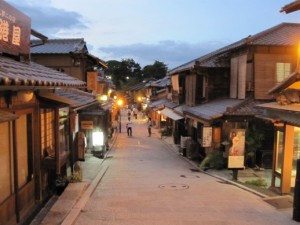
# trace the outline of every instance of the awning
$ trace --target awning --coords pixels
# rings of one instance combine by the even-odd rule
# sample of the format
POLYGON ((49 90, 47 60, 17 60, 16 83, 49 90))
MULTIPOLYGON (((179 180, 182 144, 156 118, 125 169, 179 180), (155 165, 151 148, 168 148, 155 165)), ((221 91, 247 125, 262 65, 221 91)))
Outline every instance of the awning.
POLYGON ((39 96, 43 98, 51 100, 56 102, 63 103, 69 105, 74 105, 78 102, 74 100, 69 98, 63 97, 57 94, 53 93, 40 93, 39 96))
POLYGON ((185 118, 181 116, 176 113, 172 110, 167 108, 165 108, 161 111, 161 115, 162 113, 163 115, 168 117, 172 119, 173 120, 179 120, 185 118))
POLYGON ((4 111, 0 111, 0 123, 11 121, 11 120, 15 120, 19 118, 20 117, 15 114, 8 112, 4 111))

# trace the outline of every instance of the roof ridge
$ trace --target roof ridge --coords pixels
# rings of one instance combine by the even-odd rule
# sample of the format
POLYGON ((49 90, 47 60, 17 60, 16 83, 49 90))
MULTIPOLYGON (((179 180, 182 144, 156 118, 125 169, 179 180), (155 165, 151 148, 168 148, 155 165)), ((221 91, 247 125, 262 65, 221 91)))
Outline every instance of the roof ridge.
MULTIPOLYGON (((55 38, 53 39, 47 39, 47 40, 46 44, 48 42, 56 42, 71 41, 84 41, 84 38, 55 38)), ((41 40, 38 39, 32 39, 31 42, 37 42, 41 40)))
POLYGON ((251 37, 252 41, 261 38, 261 37, 271 33, 275 31, 280 29, 281 28, 286 26, 287 25, 300 26, 300 23, 292 23, 288 22, 285 22, 281 23, 272 27, 257 33, 251 36, 250 34, 250 39, 251 37))
POLYGON ((250 35, 237 41, 206 54, 188 62, 169 70, 167 74, 169 75, 180 72, 179 70, 192 63, 194 63, 193 68, 196 64, 196 62, 207 60, 218 55, 220 55, 232 49, 240 47, 244 45, 251 45, 254 41, 283 27, 288 25, 299 26, 300 28, 300 23, 294 23, 284 22, 277 25, 257 33, 253 35, 250 35))

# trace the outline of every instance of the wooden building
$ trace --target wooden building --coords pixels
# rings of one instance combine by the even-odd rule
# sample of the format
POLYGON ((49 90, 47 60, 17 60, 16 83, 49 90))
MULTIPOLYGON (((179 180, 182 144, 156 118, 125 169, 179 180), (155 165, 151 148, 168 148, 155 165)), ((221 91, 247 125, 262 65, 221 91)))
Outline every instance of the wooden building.
POLYGON ((1 146, 0 157, 1 161, 0 166, 3 172, 0 176, 1 183, 0 198, 0 220, 1 224, 16 224, 25 220, 55 189, 55 183, 56 175, 61 174, 66 167, 72 149, 70 145, 70 111, 69 106, 72 100, 58 99, 48 102, 49 98, 43 99, 44 95, 43 92, 58 88, 68 88, 85 87, 85 82, 81 81, 62 73, 31 62, 23 63, 7 57, 1 56, 0 58, 1 78, 0 93, 1 129, 1 146))
POLYGON ((54 70, 30 61, 30 34, 41 37, 44 42, 47 38, 31 29, 30 18, 5 2, 0 0, 0 7, 3 12, 0 17, 8 26, 7 33, 12 32, 13 26, 18 31, 23 31, 14 37, 15 32, 0 40, 0 128, 1 132, 0 155, 0 202, 0 224, 20 224, 27 223, 30 216, 55 192, 57 177, 66 175, 66 170, 76 159, 76 150, 73 142, 75 133, 79 130, 77 113, 80 109, 98 104, 95 96, 77 89, 86 89, 86 83, 58 70, 54 70))
MULTIPOLYGON (((216 149, 228 148, 222 145, 230 142, 230 134, 232 130, 237 129, 247 130, 256 127, 267 127, 271 129, 272 124, 268 121, 257 118, 260 112, 253 106, 272 100, 272 96, 268 95, 268 91, 275 85, 280 82, 294 70, 297 63, 296 56, 297 54, 298 38, 300 34, 300 24, 287 23, 283 23, 276 26, 238 41, 178 67, 168 72, 171 77, 173 90, 172 91, 173 101, 180 105, 184 105, 183 111, 188 135, 203 148, 207 152, 216 149)), ((261 150, 269 152, 273 147, 264 142, 261 150)))
POLYGON ((80 80, 87 82, 88 80, 88 72, 92 72, 98 69, 108 68, 105 62, 97 57, 90 54, 86 46, 86 43, 83 38, 75 38, 73 39, 49 39, 45 42, 38 40, 31 40, 31 55, 32 61, 37 63, 59 71, 64 72, 80 80))
POLYGON ((263 109, 263 115, 266 120, 270 120, 273 124, 275 128, 275 134, 273 154, 272 181, 271 187, 281 194, 289 193, 294 191, 297 165, 297 161, 300 157, 300 121, 299 117, 300 109, 299 102, 300 104, 300 75, 299 71, 296 71, 280 83, 274 87, 268 92, 271 96, 275 96, 277 101, 272 102, 259 105, 258 108, 263 109))

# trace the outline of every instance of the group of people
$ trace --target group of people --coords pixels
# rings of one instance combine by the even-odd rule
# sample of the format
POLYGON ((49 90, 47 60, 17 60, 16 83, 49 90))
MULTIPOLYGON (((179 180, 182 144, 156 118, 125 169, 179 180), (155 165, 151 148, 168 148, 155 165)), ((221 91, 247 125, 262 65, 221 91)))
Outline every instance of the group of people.
POLYGON ((138 111, 138 109, 134 107, 132 109, 128 108, 127 112, 128 118, 128 120, 130 120, 132 115, 135 119, 137 119, 138 111))
MULTIPOLYGON (((126 124, 127 134, 128 136, 132 136, 132 128, 133 124, 130 117, 128 115, 128 120, 126 124)), ((148 121, 147 122, 148 126, 147 127, 148 133, 148 137, 151 137, 152 131, 151 132, 152 124, 151 117, 148 117, 148 121)))

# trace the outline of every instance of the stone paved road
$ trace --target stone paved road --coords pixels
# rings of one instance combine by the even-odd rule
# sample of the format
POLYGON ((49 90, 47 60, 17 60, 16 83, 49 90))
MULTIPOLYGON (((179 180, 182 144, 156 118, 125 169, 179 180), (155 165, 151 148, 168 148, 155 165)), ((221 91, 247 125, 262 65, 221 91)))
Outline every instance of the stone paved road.
POLYGON ((268 225, 297 224, 292 218, 291 209, 285 210, 279 210, 263 201, 261 197, 211 176, 200 172, 194 172, 193 167, 180 156, 170 149, 161 140, 155 128, 153 137, 147 137, 147 129, 144 120, 134 120, 133 137, 128 137, 122 124, 123 133, 119 134, 115 147, 111 151, 103 165, 108 167, 108 169, 89 200, 77 219, 76 225, 171 225, 192 225, 196 224, 215 225, 235 224, 239 225, 256 224, 268 225))

